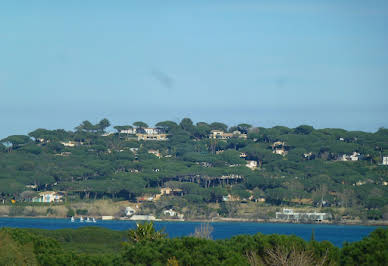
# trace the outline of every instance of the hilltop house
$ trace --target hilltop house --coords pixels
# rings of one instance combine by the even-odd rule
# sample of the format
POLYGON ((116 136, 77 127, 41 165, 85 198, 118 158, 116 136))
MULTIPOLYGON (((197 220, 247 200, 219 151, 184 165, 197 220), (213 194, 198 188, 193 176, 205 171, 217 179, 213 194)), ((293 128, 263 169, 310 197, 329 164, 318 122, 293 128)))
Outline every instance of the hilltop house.
POLYGON ((136 135, 138 138, 138 140, 156 140, 158 141, 167 140, 167 135, 162 129, 158 128, 141 128, 137 129, 136 130, 136 135))
POLYGON ((231 133, 225 133, 224 131, 218 130, 211 130, 211 132, 209 136, 209 138, 214 139, 228 139, 232 137, 234 135, 231 133))
POLYGON ((356 152, 352 152, 354 153, 351 155, 344 154, 338 158, 338 160, 343 161, 358 161, 360 156, 360 153, 356 152))
POLYGON ((136 132, 136 128, 130 128, 126 129, 123 129, 119 130, 119 133, 122 134, 135 134, 136 132))
POLYGON ((138 137, 138 140, 153 140, 162 141, 167 140, 167 134, 149 134, 139 133, 135 135, 138 137))
POLYGON ((233 137, 237 137, 246 139, 247 138, 247 134, 241 133, 241 132, 237 130, 232 132, 233 133, 227 133, 223 131, 219 130, 212 130, 209 136, 209 138, 214 139, 222 139, 224 140, 229 139, 233 137))
POLYGON ((273 153, 276 154, 284 156, 287 155, 288 151, 287 153, 287 147, 288 147, 285 142, 277 141, 278 142, 274 142, 272 146, 273 153))
POLYGON ((126 129, 123 129, 118 132, 121 134, 127 134, 136 135, 139 141, 140 140, 167 140, 167 135, 166 133, 165 135, 163 130, 159 128, 130 128, 126 129))

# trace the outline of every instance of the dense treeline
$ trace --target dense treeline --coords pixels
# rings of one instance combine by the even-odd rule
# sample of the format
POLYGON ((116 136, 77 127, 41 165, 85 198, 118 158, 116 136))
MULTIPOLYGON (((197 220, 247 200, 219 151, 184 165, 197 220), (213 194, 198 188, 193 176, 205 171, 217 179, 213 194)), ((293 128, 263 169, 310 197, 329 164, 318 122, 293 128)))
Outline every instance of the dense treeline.
POLYGON ((143 134, 149 125, 141 121, 125 126, 115 126, 117 133, 107 135, 106 130, 111 124, 106 118, 95 124, 85 121, 73 131, 37 129, 27 135, 12 135, 0 141, 0 197, 7 200, 12 198, 18 201, 29 201, 38 191, 53 190, 66 192, 67 198, 96 199, 105 198, 135 200, 137 196, 157 194, 160 187, 173 187, 181 189, 183 197, 174 203, 183 205, 219 202, 228 194, 241 199, 248 199, 251 195, 254 199, 263 198, 271 205, 286 205, 305 204, 311 206, 342 207, 363 210, 368 219, 382 219, 384 215, 388 216, 388 166, 381 166, 382 157, 388 155, 388 129, 381 128, 375 133, 337 129, 318 129, 305 125, 294 128, 279 126, 271 128, 253 127, 247 124, 242 124, 228 128, 225 124, 217 122, 209 124, 204 122, 194 123, 187 117, 178 124, 172 121, 164 121, 156 124, 156 128, 167 135, 167 141, 150 141, 138 140, 136 135, 128 133, 133 127, 143 134), (212 130, 240 133, 226 139, 208 138, 212 130), (244 166, 249 161, 257 161, 257 170, 252 170, 244 166), (357 161, 340 161, 339 159, 356 153, 357 161))
POLYGON ((138 228, 127 233, 98 228, 67 229, 57 231, 4 228, 0 230, 0 265, 7 265, 149 265, 388 265, 388 229, 378 229, 359 242, 347 243, 341 248, 337 248, 327 241, 319 242, 313 240, 307 241, 295 236, 273 235, 264 235, 259 233, 255 235, 242 235, 224 240, 213 240, 195 236, 169 239, 160 232, 154 230, 151 224, 140 224, 138 228), (117 236, 128 235, 125 239, 117 236), (81 247, 78 251, 73 247, 81 247), (117 244, 121 242, 121 247, 117 244))

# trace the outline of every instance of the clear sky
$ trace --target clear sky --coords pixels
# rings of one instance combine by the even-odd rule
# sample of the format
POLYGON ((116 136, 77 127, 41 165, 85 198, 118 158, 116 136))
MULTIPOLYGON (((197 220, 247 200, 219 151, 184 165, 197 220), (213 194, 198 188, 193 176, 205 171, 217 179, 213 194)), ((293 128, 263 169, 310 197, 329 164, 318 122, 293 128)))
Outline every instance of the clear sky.
POLYGON ((0 1, 0 138, 13 134, 25 134, 37 128, 57 128, 72 129, 86 119, 94 123, 105 117, 115 125, 129 124, 140 119, 150 124, 163 120, 178 121, 184 117, 190 117, 195 121, 219 121, 232 125, 243 121, 258 126, 271 127, 278 124, 293 127, 303 124, 310 124, 317 128, 338 127, 354 130, 374 131, 381 127, 388 127, 388 1, 345 0, 341 1, 328 0, 250 1, 239 0, 151 1, 38 1, 0 1))

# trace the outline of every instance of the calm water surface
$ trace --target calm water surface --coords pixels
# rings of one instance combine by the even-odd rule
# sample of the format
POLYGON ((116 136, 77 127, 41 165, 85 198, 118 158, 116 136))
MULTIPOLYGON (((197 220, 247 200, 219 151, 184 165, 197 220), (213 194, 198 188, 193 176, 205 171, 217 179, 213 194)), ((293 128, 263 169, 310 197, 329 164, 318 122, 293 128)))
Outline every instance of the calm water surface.
MULTIPOLYGON (((259 232, 265 234, 277 234, 296 235, 306 240, 310 239, 312 232, 314 229, 315 239, 319 241, 327 240, 340 247, 344 241, 351 242, 360 240, 379 227, 371 226, 329 225, 309 224, 289 224, 257 223, 218 222, 216 223, 211 223, 214 229, 212 235, 213 239, 220 239, 229 238, 235 235, 244 234, 255 234, 259 232)), ((98 226, 108 228, 114 230, 128 230, 136 227, 135 221, 97 221, 97 223, 81 223, 77 221, 73 223, 68 219, 45 219, 23 218, 0 218, 0 227, 31 228, 52 229, 75 228, 86 226, 98 226)), ((192 234, 196 227, 200 226, 200 222, 154 222, 157 229, 164 228, 170 237, 186 236, 192 234)))

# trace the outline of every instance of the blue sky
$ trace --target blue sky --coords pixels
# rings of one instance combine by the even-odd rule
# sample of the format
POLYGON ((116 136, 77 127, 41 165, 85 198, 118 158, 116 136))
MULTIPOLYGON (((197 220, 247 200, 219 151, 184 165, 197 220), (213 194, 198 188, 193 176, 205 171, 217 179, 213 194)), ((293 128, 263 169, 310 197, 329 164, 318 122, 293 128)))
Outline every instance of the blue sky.
POLYGON ((220 121, 231 125, 241 122, 268 127, 279 125, 293 127, 303 124, 310 124, 317 128, 340 127, 352 130, 374 131, 381 127, 388 127, 388 107, 386 94, 388 81, 388 3, 384 1, 329 1, 216 1, 35 1, 0 1, 0 138, 13 134, 25 134, 39 127, 51 129, 58 128, 72 129, 86 119, 95 122, 106 116, 114 125, 128 124, 141 119, 151 124, 163 120, 178 121, 184 117, 190 117, 195 121, 220 121))

